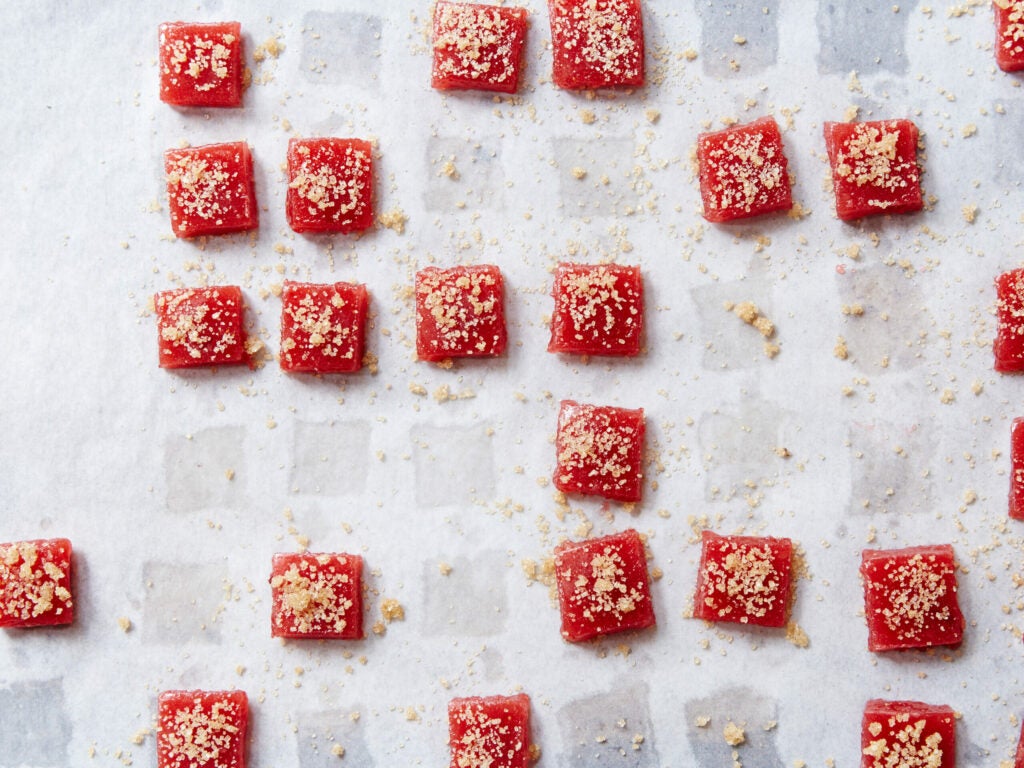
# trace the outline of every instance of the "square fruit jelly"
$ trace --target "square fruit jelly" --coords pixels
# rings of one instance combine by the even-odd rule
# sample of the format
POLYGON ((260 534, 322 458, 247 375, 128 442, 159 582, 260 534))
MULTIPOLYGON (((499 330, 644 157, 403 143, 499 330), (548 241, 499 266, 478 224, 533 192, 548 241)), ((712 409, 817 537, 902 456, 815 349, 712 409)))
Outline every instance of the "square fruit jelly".
POLYGON ((863 550, 860 571, 864 586, 865 614, 868 627, 868 647, 872 652, 960 644, 963 635, 964 619, 958 604, 956 570, 953 548, 948 545, 910 547, 897 550, 863 550))
POLYGON ((917 161, 918 130, 913 122, 904 119, 851 123, 825 122, 824 136, 831 168, 837 216, 845 222, 876 214, 916 212, 923 208, 923 200, 920 184, 920 171, 917 161))
POLYGON ((639 353, 644 319, 643 286, 639 266, 597 265, 562 263, 556 267, 553 286, 554 310, 551 321, 551 336, 548 352, 616 356, 634 356, 639 353))
POLYGON ((627 502, 639 501, 642 497, 645 423, 643 410, 582 404, 569 400, 561 401, 556 438, 557 465, 554 475, 554 485, 563 492, 602 496, 609 499, 627 502))
POLYGON ((372 147, 369 142, 361 139, 331 138, 294 139, 289 140, 287 155, 289 182, 286 199, 286 215, 291 228, 297 232, 332 233, 350 233, 368 229, 373 226, 373 168, 372 147))
POLYGON ((158 768, 245 768, 246 735, 248 720, 248 702, 246 692, 238 691, 170 690, 159 694, 156 739, 158 768))
POLYGON ((236 107, 241 105, 244 71, 241 30, 239 22, 196 23, 184 22, 172 22, 159 25, 160 100, 174 106, 206 107, 236 107))
POLYGON ((955 768, 955 713, 951 707, 943 705, 931 705, 914 701, 890 701, 875 699, 867 702, 862 722, 862 768, 955 768))
POLYGON ((735 126, 716 132, 699 134, 697 145, 698 172, 704 217, 711 222, 720 223, 791 209, 793 204, 786 158, 778 125, 773 117, 765 117, 748 124, 735 126))
POLYGON ((231 233, 258 228, 258 211, 255 193, 252 158, 247 142, 232 142, 203 146, 168 150, 165 154, 165 167, 171 225, 175 236, 185 238, 231 233))
POLYGON ((416 273, 415 282, 416 328, 416 349, 419 360, 440 361, 455 357, 499 356, 505 351, 507 340, 503 303, 504 291, 502 274, 495 265, 444 268, 428 267, 416 273))
POLYGON ((997 296, 996 305, 996 335, 993 342, 994 362, 994 370, 1001 372, 1017 372, 1024 371, 1024 269, 1016 269, 999 275, 996 281, 997 296))
POLYGON ((997 65, 1004 71, 1009 72, 1018 71, 1024 69, 1024 0, 993 0, 995 16, 996 33, 995 52, 997 65))
POLYGON ((345 554, 283 553, 274 555, 270 582, 272 591, 271 632, 273 637, 324 639, 359 639, 363 638, 362 579, 363 562, 361 556, 345 554))
POLYGON ((705 530, 702 534, 702 549, 694 607, 694 616, 712 622, 731 622, 769 627, 783 627, 786 623, 791 588, 792 542, 785 538, 739 536, 724 536, 705 530))
POLYGON ((157 293, 154 298, 158 330, 159 365, 163 368, 183 368, 227 364, 240 364, 248 362, 245 346, 244 317, 244 301, 239 286, 212 286, 214 287, 174 289, 157 293))
POLYGON ((561 635, 568 641, 577 642, 608 634, 654 626, 656 622, 651 596, 646 557, 642 540, 635 530, 629 529, 617 534, 579 542, 565 542, 555 547, 554 568, 561 615, 561 635))
POLYGON ((362 366, 368 295, 365 285, 342 282, 331 284, 316 284, 285 281, 282 292, 280 367, 287 372, 346 373, 358 371, 362 366))
POLYGON ((530 699, 525 693, 511 696, 468 697, 452 699, 448 705, 449 741, 451 752, 450 768, 528 768, 530 752, 530 699))
POLYGON ((640 0, 548 0, 551 34, 553 65, 552 78, 556 86, 565 89, 587 89, 624 86, 643 86, 645 79, 645 48, 642 13, 640 0))
POLYGON ((68 539, 46 539, 0 544, 0 628, 49 626, 71 624, 74 618, 74 606, 71 588, 72 545, 68 539))
POLYGON ((433 88, 441 90, 471 89, 514 94, 518 88, 521 66, 521 55, 526 36, 528 12, 523 8, 485 5, 440 0, 434 8, 432 39, 433 63, 431 84, 433 88))

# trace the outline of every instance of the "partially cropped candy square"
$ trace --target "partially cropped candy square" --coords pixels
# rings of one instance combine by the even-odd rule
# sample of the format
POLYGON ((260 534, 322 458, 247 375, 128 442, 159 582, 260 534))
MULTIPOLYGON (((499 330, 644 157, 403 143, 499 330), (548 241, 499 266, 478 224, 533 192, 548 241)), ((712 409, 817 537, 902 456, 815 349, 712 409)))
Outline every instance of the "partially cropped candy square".
POLYGON ((875 699, 867 702, 862 721, 862 768, 956 768, 955 713, 951 707, 944 705, 932 705, 916 701, 890 701, 875 699))
POLYGON ((872 652, 959 644, 962 640, 965 622, 959 606, 955 557, 950 545, 931 545, 892 550, 863 550, 860 571, 863 583, 869 648, 872 652))
POLYGON ((158 768, 246 768, 246 740, 248 721, 248 699, 243 691, 169 690, 159 694, 156 739, 158 768))
POLYGON ((1003 70, 1009 72, 1018 71, 1024 69, 1024 0, 993 0, 996 30, 995 55, 998 66, 1003 70))
POLYGON ((731 622, 771 627, 783 627, 786 623, 791 588, 792 542, 785 538, 738 536, 724 536, 705 530, 702 534, 702 550, 694 608, 694 616, 713 622, 731 622))
POLYGON ((600 538, 576 542, 564 542, 555 549, 554 567, 561 615, 561 634, 568 641, 577 642, 608 634, 653 626, 656 622, 650 590, 650 583, 643 543, 637 531, 629 529, 620 533, 600 538))
POLYGON ((70 624, 74 618, 74 605, 71 587, 72 546, 68 539, 45 539, 0 544, 0 627, 31 627, 70 624))
POLYGON ((527 768, 530 761, 530 699, 525 693, 512 696, 469 697, 452 699, 448 706, 449 740, 451 755, 450 768, 527 768))
POLYGON ((324 639, 359 639, 363 638, 362 573, 363 561, 359 555, 332 553, 282 553, 274 556, 271 576, 272 604, 271 632, 274 637, 324 639))
POLYGON ((999 275, 996 281, 997 296, 996 301, 996 335, 993 342, 994 364, 995 370, 1001 372, 1024 372, 1024 269, 1015 269, 999 275))

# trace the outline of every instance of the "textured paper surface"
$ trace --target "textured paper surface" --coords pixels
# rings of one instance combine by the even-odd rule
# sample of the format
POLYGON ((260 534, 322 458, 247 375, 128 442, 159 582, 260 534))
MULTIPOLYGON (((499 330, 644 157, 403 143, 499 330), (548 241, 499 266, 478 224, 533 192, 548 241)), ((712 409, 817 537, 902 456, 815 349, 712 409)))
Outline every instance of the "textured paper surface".
POLYGON ((65 536, 76 546, 76 625, 67 629, 0 633, 0 766, 156 765, 151 725, 161 689, 243 687, 252 700, 252 766, 445 765, 447 700, 457 695, 529 692, 542 766, 730 766, 734 757, 722 731, 732 721, 747 731, 736 755, 744 766, 858 766, 862 705, 871 697, 917 699, 958 709, 959 765, 995 765, 1011 756, 1024 703, 1020 674, 1021 529, 1006 520, 1009 419, 1020 414, 1024 380, 992 373, 994 276, 1020 263, 1021 80, 994 70, 991 11, 982 4, 759 2, 647 1, 648 87, 589 99, 551 86, 546 7, 533 0, 524 89, 517 99, 430 91, 425 2, 81 4, 47 0, 3 4, 3 258, 3 434, 0 457, 0 541, 65 536), (273 361, 259 370, 170 372, 158 369, 151 293, 178 285, 242 284, 254 330, 276 351, 280 304, 272 289, 285 279, 366 282, 375 319, 367 341, 380 370, 344 378, 285 376, 273 361), (563 643, 546 586, 528 583, 520 562, 545 559, 559 540, 629 528, 645 533, 660 578, 653 587, 658 629, 577 647, 563 643), (868 542, 880 548, 949 541, 958 554, 967 639, 959 651, 874 655, 867 651, 857 567, 868 542), (793 615, 811 642, 798 649, 781 632, 710 626, 689 618, 702 527, 793 537, 801 545, 811 578, 801 581, 793 615), (935 204, 921 214, 842 224, 833 216, 821 123, 841 119, 852 104, 863 118, 912 117, 924 133, 924 188, 935 204), (269 572, 272 553, 297 549, 301 536, 311 550, 361 553, 368 567, 368 626, 378 619, 382 599, 398 599, 406 618, 356 644, 281 642, 269 638, 269 572), (284 218, 284 148, 292 135, 358 136, 378 141, 377 211, 407 216, 404 233, 382 227, 360 238, 292 235, 284 218), (766 114, 780 120, 803 219, 778 216, 723 227, 704 225, 688 156, 698 132, 766 114), (505 273, 511 349, 503 359, 442 368, 415 361, 409 287, 419 266, 494 262, 505 273), (550 268, 561 259, 641 264, 647 291, 646 353, 636 360, 581 360, 547 354, 550 268), (651 458, 645 500, 631 509, 580 497, 561 507, 549 483, 559 399, 646 408, 651 458), (258 234, 185 243, 170 236, 161 154, 173 146, 245 139, 253 149, 262 222, 258 234), (239 110, 175 110, 157 101, 156 27, 174 19, 241 21, 254 82, 239 110), (778 357, 722 303, 753 301, 777 328, 778 357), (257 65, 252 52, 273 36, 284 49, 257 65), (839 336, 847 341, 848 360, 832 356, 839 336))

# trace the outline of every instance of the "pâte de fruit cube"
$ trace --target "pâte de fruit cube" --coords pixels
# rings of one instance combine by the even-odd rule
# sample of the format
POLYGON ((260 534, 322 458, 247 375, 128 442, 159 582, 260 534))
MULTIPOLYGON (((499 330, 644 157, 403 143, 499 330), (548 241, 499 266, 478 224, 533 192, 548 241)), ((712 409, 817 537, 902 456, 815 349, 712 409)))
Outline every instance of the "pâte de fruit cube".
POLYGON ((274 555, 271 578, 272 598, 271 632, 273 637, 323 639, 359 639, 363 637, 362 610, 362 559, 359 555, 341 554, 309 553, 293 554, 284 553, 274 555))
POLYGON ((955 713, 950 706, 934 705, 913 701, 890 701, 875 699, 866 703, 862 724, 862 768, 955 768, 955 713))
POLYGON ((548 0, 552 43, 553 69, 552 78, 556 86, 565 89, 586 89, 625 86, 643 86, 645 79, 645 47, 641 4, 639 0, 548 0))
POLYGON ((639 501, 642 497, 645 422, 643 410, 585 404, 567 400, 561 402, 556 438, 557 465, 554 475, 554 485, 563 492, 602 496, 609 499, 628 502, 639 501))
POLYGON ((1024 269, 1017 269, 999 275, 996 281, 997 294, 996 307, 997 324, 995 338, 993 342, 994 362, 994 370, 1001 372, 1017 372, 1024 371, 1024 269))
POLYGON ((953 548, 948 545, 932 545, 893 550, 863 550, 860 571, 864 587, 866 620, 868 625, 868 647, 872 652, 960 644, 963 635, 964 620, 958 603, 956 569, 953 548))
POLYGON ((443 268, 429 267, 417 272, 415 280, 416 324, 416 346, 418 359, 430 361, 439 361, 455 357, 484 357, 501 355, 505 350, 507 339, 503 302, 504 291, 502 274, 495 265, 443 268))
POLYGON ((1024 721, 1021 725, 1021 730, 1015 755, 1013 766, 1013 768, 1024 768, 1024 721))
POLYGON ((786 623, 791 586, 792 542, 786 538, 740 536, 724 536, 705 530, 702 534, 702 549, 694 607, 694 616, 712 622, 730 622, 770 627, 783 627, 786 623))
POLYGON ((1003 71, 1012 72, 1024 69, 1024 0, 994 0, 993 6, 995 15, 996 33, 995 51, 997 64, 1003 71))
POLYGON ((170 216, 173 232, 179 238, 189 238, 250 230, 258 227, 258 211, 255 193, 252 159, 248 145, 243 141, 168 150, 165 154, 165 166, 170 216))
POLYGON ((332 233, 352 233, 370 228, 373 224, 373 169, 372 146, 368 141, 351 138, 325 138, 303 139, 294 138, 289 141, 287 156, 289 176, 289 183, 286 200, 286 215, 292 229, 297 232, 332 233))
POLYGON ((1009 516, 1014 519, 1024 520, 1024 418, 1019 417, 1014 419, 1011 425, 1010 453, 1011 461, 1011 474, 1009 500, 1009 516))
POLYGON ((920 171, 916 157, 919 132, 914 123, 904 119, 853 123, 825 122, 824 136, 831 168, 837 216, 843 220, 854 220, 875 214, 915 212, 923 208, 923 200, 920 184, 920 171))
POLYGON ((452 699, 448 705, 449 741, 451 752, 450 768, 525 768, 529 765, 530 742, 530 699, 525 693, 511 696, 468 697, 452 699))
POLYGON ((577 542, 564 542, 556 547, 554 561, 555 575, 561 615, 561 635, 568 641, 577 642, 608 634, 653 626, 656 622, 650 591, 650 584, 643 542, 636 530, 628 529, 623 532, 600 538, 577 542))
POLYGON ((617 356, 634 356, 639 353, 644 320, 643 287, 641 272, 639 266, 607 265, 593 265, 562 263, 555 270, 553 293, 555 306, 551 321, 551 336, 548 352, 617 356))
POLYGON ((248 702, 246 693, 241 691, 173 690, 162 692, 158 698, 157 734, 157 768, 245 768, 246 735, 248 722, 248 702))
POLYGON ((74 606, 71 588, 71 570, 72 548, 68 539, 46 539, 0 544, 0 628, 48 626, 71 624, 74 618, 74 606))
POLYGON ((244 317, 244 301, 240 287, 227 285, 198 288, 173 289, 157 293, 154 298, 158 330, 159 365, 163 368, 186 368, 211 365, 240 364, 248 362, 245 348, 244 317))
POLYGON ((208 107, 236 107, 241 104, 244 68, 242 57, 242 41, 240 23, 234 22, 202 23, 172 22, 159 25, 159 40, 160 99, 166 103, 177 106, 208 107))
POLYGON ((282 292, 282 307, 280 361, 281 368, 287 372, 346 373, 358 371, 362 366, 368 295, 365 285, 343 282, 332 284, 315 284, 285 281, 282 292))
POLYGON ((527 10, 517 7, 503 7, 470 3, 448 2, 441 0, 434 8, 432 43, 433 51, 432 88, 443 90, 471 89, 515 94, 518 88, 521 64, 521 54, 527 30, 527 10))
POLYGON ((773 117, 765 117, 748 124, 735 126, 720 131, 700 134, 697 143, 698 170, 704 217, 710 222, 721 223, 793 208, 788 171, 788 162, 785 155, 780 130, 773 117))

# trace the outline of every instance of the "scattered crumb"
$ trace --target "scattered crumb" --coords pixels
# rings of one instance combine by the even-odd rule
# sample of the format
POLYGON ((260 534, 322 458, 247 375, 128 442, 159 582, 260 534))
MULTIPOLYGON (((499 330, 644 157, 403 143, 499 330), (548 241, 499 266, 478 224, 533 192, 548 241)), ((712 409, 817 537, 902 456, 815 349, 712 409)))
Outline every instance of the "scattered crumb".
POLYGON ((837 341, 833 349, 833 355, 840 360, 846 360, 848 357, 848 349, 846 341, 843 336, 838 336, 837 341))
POLYGON ((794 621, 790 621, 786 627, 786 638, 790 643, 799 648, 805 648, 809 647, 809 638, 805 631, 794 621))
POLYGON ((593 110, 588 109, 584 109, 579 111, 580 118, 583 123, 588 125, 593 124, 596 120, 596 116, 593 110))
POLYGON ((695 718, 695 723, 696 727, 701 728, 705 728, 710 724, 711 720, 710 716, 704 715, 700 715, 695 718))
POLYGON ((745 732, 741 727, 730 721, 725 727, 723 731, 724 738, 727 744, 731 746, 737 746, 745 742, 745 732))
POLYGON ((975 222, 979 207, 978 205, 974 204, 963 205, 961 209, 962 215, 965 221, 972 224, 975 222))
POLYGON ((132 629, 132 623, 130 619, 126 617, 122 616, 117 619, 118 626, 122 632, 127 633, 132 629))
POLYGON ((395 598, 386 598, 381 603, 380 607, 381 615, 388 624, 394 621, 403 621, 405 617, 404 608, 395 598))
POLYGON ((378 221, 384 228, 389 229, 399 234, 403 234, 405 230, 405 226, 408 221, 408 217, 401 208, 395 208, 387 212, 383 213, 378 216, 378 221))
POLYGON ((581 180, 585 178, 588 172, 582 167, 577 166, 573 167, 571 172, 574 178, 581 180))
POLYGON ((777 456, 781 458, 791 458, 791 453, 786 447, 782 446, 774 447, 774 451, 777 456))
POLYGON ((644 111, 645 117, 649 123, 654 124, 659 121, 661 114, 660 110, 655 109, 651 108, 644 111))
POLYGON ((343 757, 345 753, 345 749, 339 744, 334 744, 331 749, 331 754, 339 758, 343 757))
POLYGON ((449 563, 445 562, 441 562, 438 567, 439 571, 442 576, 448 576, 452 571, 452 567, 449 563))
POLYGON ((419 716, 414 707, 410 706, 405 709, 404 715, 406 720, 411 722, 419 720, 419 716))

